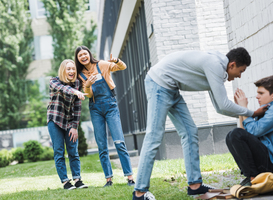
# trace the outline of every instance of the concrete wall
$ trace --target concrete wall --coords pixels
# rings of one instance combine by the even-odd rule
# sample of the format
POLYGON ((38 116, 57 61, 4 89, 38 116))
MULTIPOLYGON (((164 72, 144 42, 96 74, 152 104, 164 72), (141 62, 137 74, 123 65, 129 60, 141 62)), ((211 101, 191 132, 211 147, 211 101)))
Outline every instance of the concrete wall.
MULTIPOLYGON (((200 155, 220 154, 224 153, 228 153, 229 151, 225 143, 225 138, 228 132, 229 132, 238 126, 236 122, 231 123, 217 124, 217 123, 205 126, 199 126, 198 129, 199 145, 199 149, 200 155)), ((173 130, 167 130, 165 133, 161 144, 156 155, 156 160, 168 159, 172 159, 183 158, 183 152, 182 150, 181 139, 174 128, 173 130)), ((125 135, 125 141, 128 151, 137 149, 139 156, 141 151, 143 141, 145 136, 145 132, 141 132, 136 134, 129 134, 125 135), (135 145, 134 137, 136 137, 137 147, 136 149, 135 145)), ((111 138, 108 139, 111 140, 111 138)))
POLYGON ((256 95, 256 88, 253 83, 261 78, 271 75, 273 75, 273 52, 272 48, 273 44, 273 1, 261 0, 242 1, 230 0, 224 0, 224 5, 229 48, 232 48, 242 46, 248 50, 252 58, 252 63, 242 75, 241 79, 236 80, 233 85, 233 89, 240 88, 245 91, 249 104, 249 108, 254 109, 258 108, 258 103, 255 97, 256 95))

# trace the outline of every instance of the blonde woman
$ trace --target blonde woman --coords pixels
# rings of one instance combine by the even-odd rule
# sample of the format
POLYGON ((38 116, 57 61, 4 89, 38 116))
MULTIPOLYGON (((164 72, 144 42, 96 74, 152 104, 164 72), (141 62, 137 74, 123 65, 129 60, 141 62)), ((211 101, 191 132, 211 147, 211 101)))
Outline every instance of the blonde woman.
POLYGON ((60 179, 63 184, 64 189, 72 190, 78 188, 87 188, 88 186, 84 185, 81 180, 80 171, 80 161, 78 151, 78 129, 81 112, 81 100, 84 100, 84 93, 80 92, 80 82, 77 78, 77 73, 74 61, 73 60, 65 59, 61 64, 58 72, 58 76, 50 79, 50 100, 49 104, 47 108, 47 120, 49 133, 53 144, 54 156, 55 163, 56 169, 60 179), (67 177, 67 173, 64 155, 65 150, 64 147, 65 142, 69 160, 70 167, 71 169, 72 175, 75 185, 72 185, 69 178, 67 177))

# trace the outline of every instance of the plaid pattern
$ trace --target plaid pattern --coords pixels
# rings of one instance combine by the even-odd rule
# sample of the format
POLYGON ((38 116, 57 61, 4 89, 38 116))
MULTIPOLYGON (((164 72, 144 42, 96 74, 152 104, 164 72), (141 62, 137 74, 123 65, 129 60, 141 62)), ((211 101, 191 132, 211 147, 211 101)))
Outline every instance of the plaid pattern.
POLYGON ((61 128, 66 130, 72 127, 73 128, 77 129, 78 128, 81 112, 81 101, 74 93, 75 90, 80 90, 80 82, 77 78, 76 80, 72 85, 68 85, 60 80, 59 77, 54 77, 50 79, 50 100, 49 104, 47 108, 47 123, 51 120, 61 128))

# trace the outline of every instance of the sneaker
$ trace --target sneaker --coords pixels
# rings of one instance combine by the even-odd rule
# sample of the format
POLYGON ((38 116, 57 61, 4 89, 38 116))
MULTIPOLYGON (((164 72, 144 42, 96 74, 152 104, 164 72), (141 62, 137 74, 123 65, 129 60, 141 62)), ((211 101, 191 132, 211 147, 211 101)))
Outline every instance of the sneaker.
POLYGON ((250 177, 246 177, 245 179, 241 181, 240 185, 243 186, 251 186, 252 185, 250 177))
POLYGON ((130 186, 134 186, 135 184, 136 183, 132 180, 127 179, 129 180, 128 181, 127 185, 130 186))
POLYGON ((204 194, 207 192, 208 192, 209 189, 215 189, 202 183, 200 187, 199 188, 194 190, 189 187, 188 188, 188 192, 187 190, 188 195, 191 195, 204 194))
POLYGON ((64 185, 64 189, 71 190, 76 189, 76 187, 70 183, 70 181, 66 182, 64 185))
POLYGON ((111 180, 107 182, 103 187, 106 187, 114 185, 113 184, 113 182, 111 180))
POLYGON ((131 200, 156 200, 154 196, 151 192, 147 191, 145 194, 140 197, 136 197, 135 194, 135 190, 133 193, 133 199, 131 200))
POLYGON ((88 186, 84 184, 81 180, 79 180, 75 183, 75 187, 78 188, 88 188, 88 186))

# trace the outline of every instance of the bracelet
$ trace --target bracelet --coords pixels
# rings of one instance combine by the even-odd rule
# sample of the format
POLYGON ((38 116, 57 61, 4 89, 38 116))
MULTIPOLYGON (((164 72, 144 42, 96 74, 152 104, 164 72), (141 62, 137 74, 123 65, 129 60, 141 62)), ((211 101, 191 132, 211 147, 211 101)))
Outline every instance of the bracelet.
POLYGON ((113 62, 117 64, 119 61, 118 57, 116 62, 113 62))

